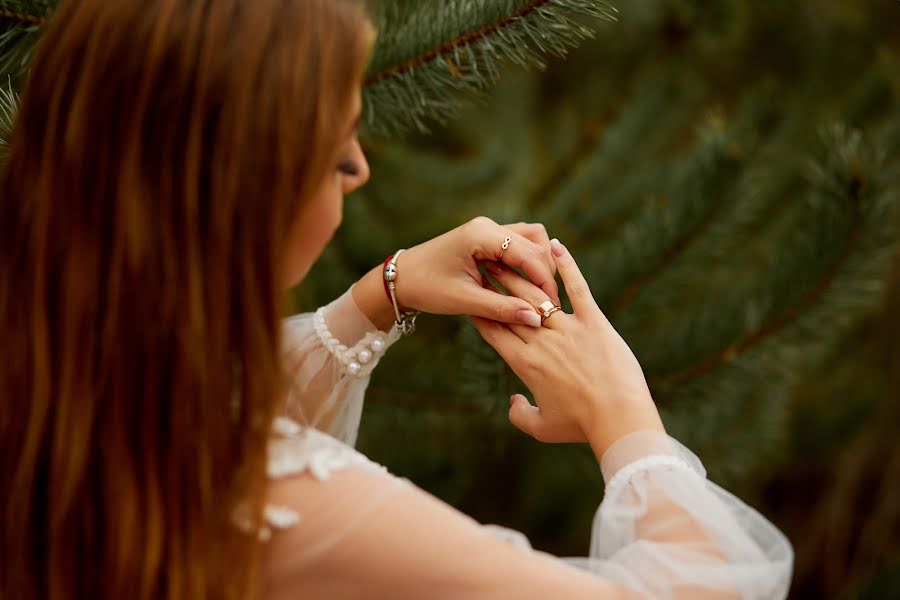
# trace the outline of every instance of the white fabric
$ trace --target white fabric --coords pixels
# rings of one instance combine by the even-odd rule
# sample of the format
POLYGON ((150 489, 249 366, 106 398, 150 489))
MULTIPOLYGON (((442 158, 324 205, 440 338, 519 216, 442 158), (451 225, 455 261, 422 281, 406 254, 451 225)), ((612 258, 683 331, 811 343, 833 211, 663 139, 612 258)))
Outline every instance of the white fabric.
MULTIPOLYGON (((561 559, 532 549, 523 534, 493 525, 482 525, 378 465, 335 437, 279 418, 271 444, 269 473, 273 480, 265 518, 278 533, 268 535, 264 597, 273 599, 297 597, 438 598, 543 598, 754 599, 785 598, 789 587, 793 556, 789 542, 771 523, 737 498, 706 479, 700 459, 671 437, 655 431, 634 432, 616 441, 602 457, 601 470, 608 486, 594 519, 589 557, 561 559)), ((301 347, 317 367, 298 372, 316 374, 318 382, 298 381, 298 389, 324 390, 326 375, 333 376, 333 392, 317 396, 326 402, 324 413, 306 399, 293 398, 304 407, 298 414, 337 415, 320 421, 353 443, 367 377, 349 377, 334 363, 340 360, 310 338, 309 328, 294 326, 293 357, 299 360, 301 347), (350 411, 342 404, 357 403, 350 411)), ((340 311, 348 328, 339 334, 349 341, 365 336, 350 296, 343 296, 340 311)))
POLYGON ((395 326, 388 332, 381 332, 361 313, 348 290, 345 294, 316 313, 303 313, 284 320, 284 361, 291 380, 291 385, 285 408, 285 416, 301 424, 315 427, 350 445, 354 445, 360 421, 365 391, 372 371, 383 354, 401 335, 395 326), (316 331, 317 314, 322 315, 327 332, 316 331), (361 364, 358 357, 364 352, 369 352, 370 358, 361 364), (351 372, 351 367, 356 362, 359 372, 351 372), (326 340, 333 340, 330 346, 326 340))

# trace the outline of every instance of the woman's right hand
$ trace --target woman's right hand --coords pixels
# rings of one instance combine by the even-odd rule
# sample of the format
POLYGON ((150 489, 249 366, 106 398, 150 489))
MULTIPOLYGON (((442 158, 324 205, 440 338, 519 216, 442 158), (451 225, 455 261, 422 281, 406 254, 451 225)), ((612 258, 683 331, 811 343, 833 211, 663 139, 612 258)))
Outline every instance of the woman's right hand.
MULTIPOLYGON (((552 240, 551 252, 573 308, 572 314, 557 311, 548 317, 541 328, 504 324, 472 316, 472 321, 483 337, 501 356, 532 392, 535 405, 519 394, 511 397, 509 417, 513 425, 542 442, 589 442, 599 459, 613 442, 632 431, 651 429, 665 431, 637 359, 598 307, 580 270, 568 250, 557 240, 552 240)), ((542 290, 501 263, 486 263, 486 267, 505 289, 536 307, 549 298, 542 290)))

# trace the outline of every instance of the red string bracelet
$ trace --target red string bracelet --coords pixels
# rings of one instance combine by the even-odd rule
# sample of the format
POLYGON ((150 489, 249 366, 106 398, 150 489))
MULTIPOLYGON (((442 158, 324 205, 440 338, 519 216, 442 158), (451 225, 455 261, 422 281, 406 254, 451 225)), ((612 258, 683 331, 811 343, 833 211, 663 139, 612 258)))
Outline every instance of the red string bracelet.
MULTIPOLYGON (((388 280, 386 278, 382 277, 384 288, 384 290, 390 304, 393 305, 393 301, 391 297, 388 280)), ((387 268, 388 264, 394 256, 394 254, 390 254, 384 262, 382 272, 387 268)))

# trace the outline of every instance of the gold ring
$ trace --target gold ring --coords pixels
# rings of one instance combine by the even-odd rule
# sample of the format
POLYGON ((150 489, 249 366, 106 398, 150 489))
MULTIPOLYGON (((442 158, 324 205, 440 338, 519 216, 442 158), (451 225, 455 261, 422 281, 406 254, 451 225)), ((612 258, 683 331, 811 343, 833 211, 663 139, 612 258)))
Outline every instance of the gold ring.
POLYGON ((497 258, 497 262, 498 261, 502 260, 503 255, 506 250, 509 246, 511 242, 511 237, 506 237, 504 241, 501 246, 501 250, 497 258))
POLYGON ((552 301, 548 300, 542 303, 538 306, 537 311, 541 316, 541 325, 543 325, 544 320, 549 317, 553 313, 561 310, 561 306, 555 305, 552 301))

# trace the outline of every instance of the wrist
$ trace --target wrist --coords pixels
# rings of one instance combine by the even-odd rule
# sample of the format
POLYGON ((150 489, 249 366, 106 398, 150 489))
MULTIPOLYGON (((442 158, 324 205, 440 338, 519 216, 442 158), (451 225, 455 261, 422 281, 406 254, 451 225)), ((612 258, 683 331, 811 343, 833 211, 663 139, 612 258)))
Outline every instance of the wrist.
POLYGON ((378 328, 383 331, 388 331, 393 327, 395 320, 393 307, 384 291, 383 276, 383 267, 379 265, 368 272, 352 289, 353 298, 362 313, 378 328))
POLYGON ((585 436, 599 464, 610 447, 621 438, 636 431, 656 431, 665 434, 665 429, 655 405, 649 397, 640 401, 630 400, 597 409, 591 417, 588 425, 584 430, 585 436))

